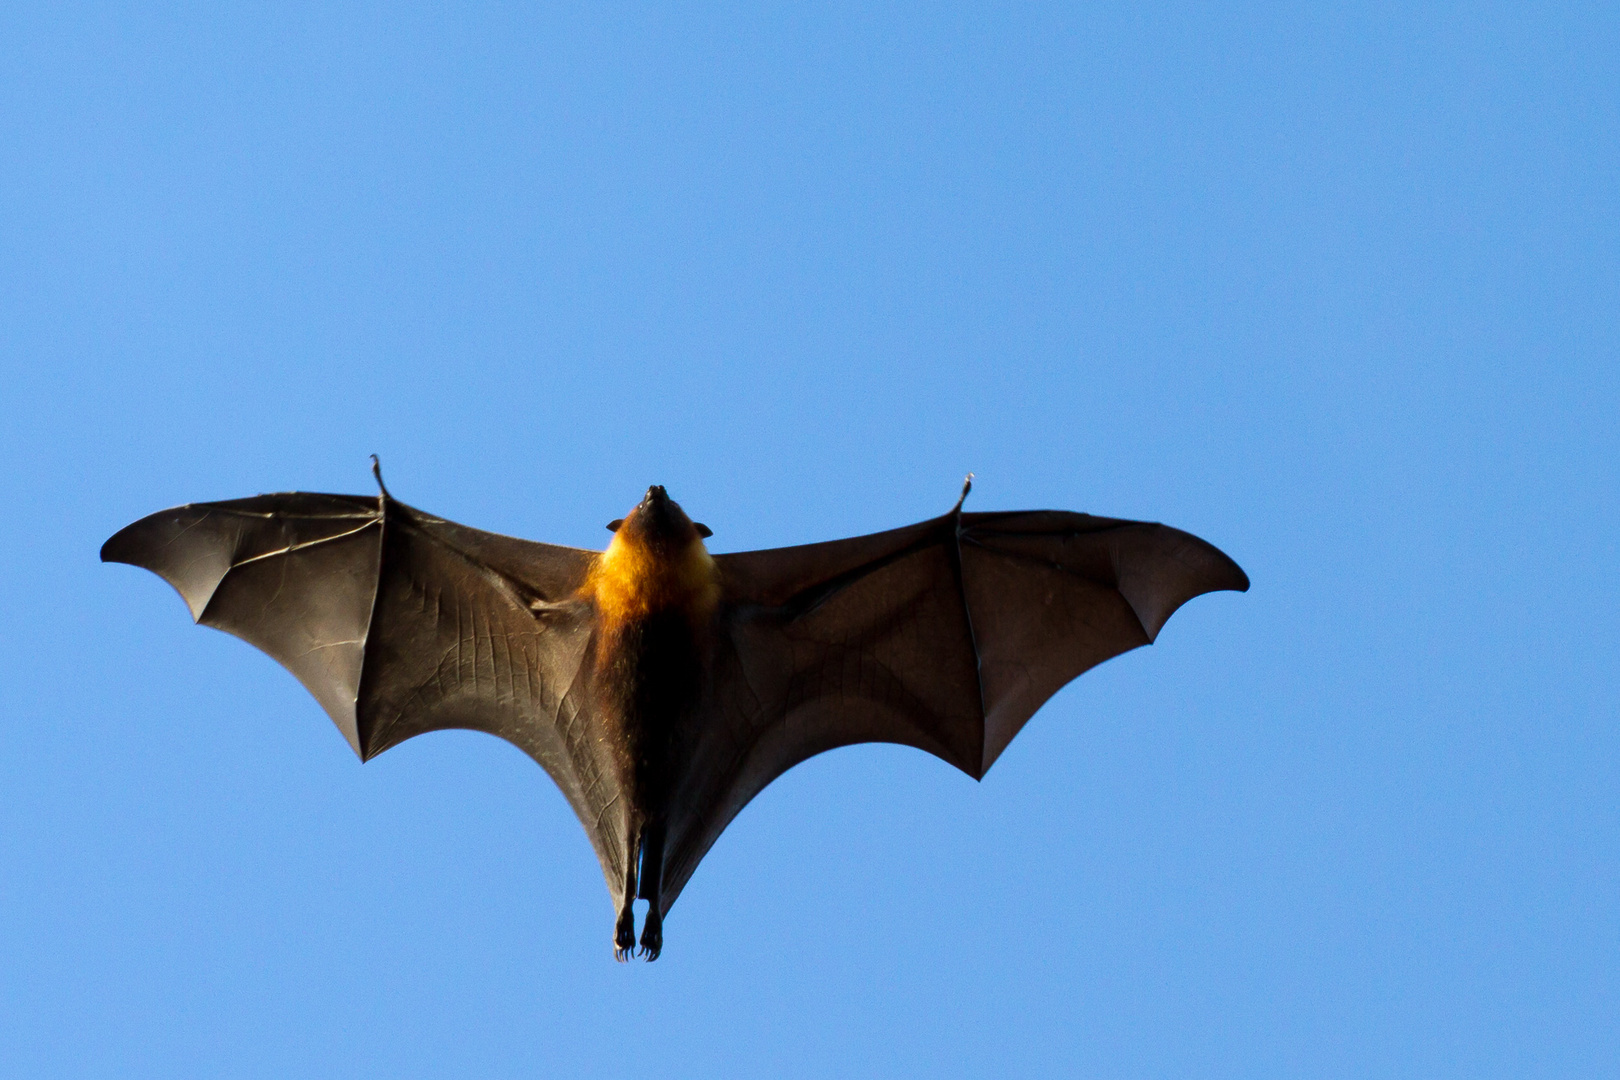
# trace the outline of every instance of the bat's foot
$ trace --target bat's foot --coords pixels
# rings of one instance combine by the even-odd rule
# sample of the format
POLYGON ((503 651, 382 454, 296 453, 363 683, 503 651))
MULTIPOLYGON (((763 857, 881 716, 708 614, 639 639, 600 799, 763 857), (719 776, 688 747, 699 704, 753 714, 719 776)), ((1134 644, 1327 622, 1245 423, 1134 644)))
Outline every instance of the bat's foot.
POLYGON ((659 958, 662 946, 661 917, 655 904, 648 911, 640 941, 641 954, 648 963, 659 958))
POLYGON ((624 962, 634 953, 636 942, 634 924, 634 911, 631 903, 626 902, 619 914, 616 923, 614 937, 614 956, 617 961, 624 962))

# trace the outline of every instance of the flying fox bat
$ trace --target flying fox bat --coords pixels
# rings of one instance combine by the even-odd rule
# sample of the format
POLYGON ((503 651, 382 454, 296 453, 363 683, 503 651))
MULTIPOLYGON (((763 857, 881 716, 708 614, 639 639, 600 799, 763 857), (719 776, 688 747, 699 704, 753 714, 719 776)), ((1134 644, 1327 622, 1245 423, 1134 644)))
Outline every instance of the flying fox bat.
POLYGON ((649 961, 660 955, 663 919, 705 854, 746 803, 787 769, 825 750, 867 741, 920 747, 979 779, 1038 708, 1068 681, 1106 659, 1150 642, 1179 605, 1206 591, 1248 589, 1245 572, 1211 544, 1168 526, 1056 511, 962 512, 972 477, 946 515, 886 532, 795 547, 711 556, 703 541, 712 534, 656 486, 621 520, 604 552, 543 544, 475 530, 412 508, 390 496, 374 458, 378 497, 293 492, 178 507, 138 520, 106 541, 100 558, 153 570, 181 593, 195 620, 242 637, 287 667, 322 705, 362 761, 424 731, 463 727, 504 737, 536 760, 564 793, 595 847, 616 911, 613 948, 620 961, 635 952, 634 899, 650 901, 639 944, 649 961))

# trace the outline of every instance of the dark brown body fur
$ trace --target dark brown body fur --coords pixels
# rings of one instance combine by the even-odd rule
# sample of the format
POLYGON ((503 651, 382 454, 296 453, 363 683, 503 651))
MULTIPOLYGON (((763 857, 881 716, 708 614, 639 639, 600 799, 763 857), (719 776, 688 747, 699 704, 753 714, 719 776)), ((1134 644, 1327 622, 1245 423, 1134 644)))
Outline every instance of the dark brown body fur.
POLYGON ((586 584, 596 606, 595 681, 598 708, 625 803, 627 846, 625 891, 615 929, 615 952, 622 960, 635 945, 632 903, 638 896, 651 902, 641 940, 643 954, 654 959, 661 947, 661 883, 666 819, 672 779, 682 773, 680 732, 703 699, 718 589, 714 565, 701 541, 708 530, 695 524, 656 486, 628 517, 610 526, 617 533, 586 584))

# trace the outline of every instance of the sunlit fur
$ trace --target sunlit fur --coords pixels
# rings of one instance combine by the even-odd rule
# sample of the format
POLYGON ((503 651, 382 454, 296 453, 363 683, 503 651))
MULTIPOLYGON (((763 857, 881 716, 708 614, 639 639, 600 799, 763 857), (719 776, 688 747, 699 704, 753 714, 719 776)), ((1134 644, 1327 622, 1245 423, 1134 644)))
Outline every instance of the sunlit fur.
POLYGON ((649 543, 633 521, 628 519, 593 565, 584 588, 595 602, 602 629, 609 634, 619 627, 658 612, 682 609, 694 625, 703 625, 714 612, 720 593, 717 569, 702 540, 694 530, 689 541, 673 550, 665 545, 649 543))

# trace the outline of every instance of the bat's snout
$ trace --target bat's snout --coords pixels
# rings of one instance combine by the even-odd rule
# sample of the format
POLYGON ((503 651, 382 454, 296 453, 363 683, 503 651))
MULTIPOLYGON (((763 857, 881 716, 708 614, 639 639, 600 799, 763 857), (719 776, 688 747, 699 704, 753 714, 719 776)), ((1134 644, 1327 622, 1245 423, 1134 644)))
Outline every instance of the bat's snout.
MULTIPOLYGON (((642 501, 631 514, 639 530, 643 535, 660 536, 682 543, 686 542, 694 529, 699 539, 705 539, 713 535, 712 530, 700 523, 692 522, 678 504, 668 497, 666 490, 661 484, 649 487, 642 501)), ((615 529, 623 521, 610 524, 609 529, 615 529)))

